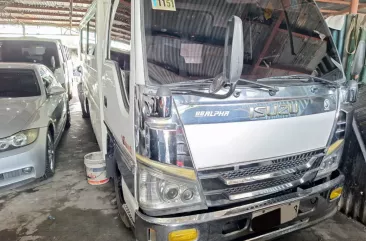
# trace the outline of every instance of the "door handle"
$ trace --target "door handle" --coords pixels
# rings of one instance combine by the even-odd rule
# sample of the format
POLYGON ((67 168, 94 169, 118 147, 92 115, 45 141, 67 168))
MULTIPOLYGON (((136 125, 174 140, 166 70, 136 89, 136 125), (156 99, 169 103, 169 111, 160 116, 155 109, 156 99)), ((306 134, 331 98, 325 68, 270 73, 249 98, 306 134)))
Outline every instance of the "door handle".
POLYGON ((105 95, 104 98, 104 106, 107 107, 107 99, 105 95))

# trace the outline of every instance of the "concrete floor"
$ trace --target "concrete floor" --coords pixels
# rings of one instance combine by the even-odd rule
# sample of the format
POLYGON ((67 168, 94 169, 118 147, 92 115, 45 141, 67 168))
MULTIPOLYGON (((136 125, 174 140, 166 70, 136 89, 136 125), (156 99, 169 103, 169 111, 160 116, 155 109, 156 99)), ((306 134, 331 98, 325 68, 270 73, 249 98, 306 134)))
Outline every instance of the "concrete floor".
MULTIPOLYGON (((74 102, 71 107, 72 113, 72 126, 64 135, 57 152, 57 167, 55 176, 49 180, 29 184, 24 187, 13 190, 0 190, 0 241, 57 241, 127 241, 134 240, 132 233, 124 227, 118 217, 115 202, 115 197, 111 183, 100 186, 89 186, 86 181, 83 158, 86 153, 99 150, 89 121, 82 119, 79 104, 74 102)), ((338 213, 334 218, 314 227, 288 235, 276 241, 358 241, 366 240, 366 228, 360 224, 338 213)))

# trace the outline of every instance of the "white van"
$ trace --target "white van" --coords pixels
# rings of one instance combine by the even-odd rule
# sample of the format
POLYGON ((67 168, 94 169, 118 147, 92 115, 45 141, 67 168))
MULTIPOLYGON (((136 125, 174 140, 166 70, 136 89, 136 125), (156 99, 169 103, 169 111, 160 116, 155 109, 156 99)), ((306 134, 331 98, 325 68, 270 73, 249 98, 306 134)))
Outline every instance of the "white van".
POLYGON ((68 92, 69 98, 70 100, 72 97, 72 87, 71 89, 73 74, 73 68, 70 54, 68 48, 62 44, 60 40, 52 39, 46 39, 31 37, 10 38, 4 37, 0 39, 0 62, 16 62, 39 63, 43 64, 50 68, 53 71, 56 78, 68 92))

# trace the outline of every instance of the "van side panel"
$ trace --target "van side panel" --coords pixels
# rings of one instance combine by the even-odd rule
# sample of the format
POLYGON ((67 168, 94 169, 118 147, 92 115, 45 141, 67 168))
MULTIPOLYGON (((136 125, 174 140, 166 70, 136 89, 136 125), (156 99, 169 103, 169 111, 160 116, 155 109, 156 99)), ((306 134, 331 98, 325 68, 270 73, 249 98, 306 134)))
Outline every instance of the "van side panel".
POLYGON ((97 71, 96 60, 94 56, 90 56, 86 54, 83 54, 83 75, 82 75, 85 91, 85 95, 88 101, 91 122, 97 141, 99 145, 100 149, 102 149, 101 122, 100 116, 99 95, 99 84, 97 78, 97 71))

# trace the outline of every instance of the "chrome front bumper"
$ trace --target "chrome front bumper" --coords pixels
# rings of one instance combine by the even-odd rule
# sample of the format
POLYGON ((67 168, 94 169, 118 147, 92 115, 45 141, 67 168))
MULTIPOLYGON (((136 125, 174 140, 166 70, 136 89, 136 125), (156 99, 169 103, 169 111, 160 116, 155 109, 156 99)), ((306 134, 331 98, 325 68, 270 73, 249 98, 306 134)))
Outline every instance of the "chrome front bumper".
POLYGON ((156 240, 163 241, 168 240, 169 233, 176 230, 189 229, 194 228, 198 230, 199 236, 199 240, 222 241, 227 240, 240 239, 253 241, 262 240, 269 240, 290 232, 314 225, 334 215, 337 211, 337 206, 338 200, 329 200, 329 194, 335 188, 343 185, 344 180, 344 176, 337 171, 335 177, 329 181, 307 189, 302 189, 298 188, 297 192, 258 202, 217 211, 186 216, 174 217, 153 217, 147 216, 140 212, 136 212, 135 229, 135 235, 138 241, 145 241, 149 240, 148 233, 148 229, 154 229, 157 235, 156 240), (253 213, 260 210, 292 203, 300 201, 300 210, 297 218, 287 223, 281 225, 266 232, 256 233, 251 229, 251 222, 253 213), (241 228, 229 233, 223 234, 223 227, 230 223, 238 223, 243 224, 241 228))

